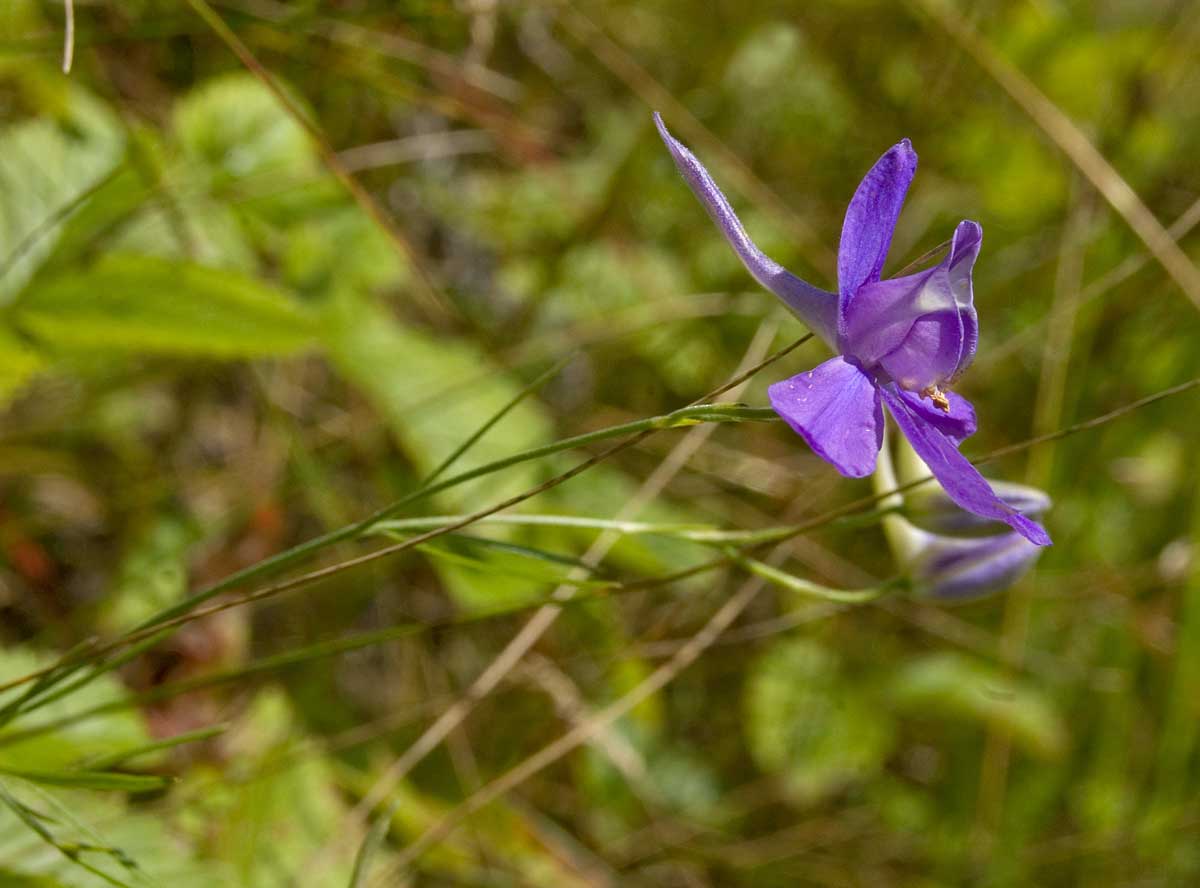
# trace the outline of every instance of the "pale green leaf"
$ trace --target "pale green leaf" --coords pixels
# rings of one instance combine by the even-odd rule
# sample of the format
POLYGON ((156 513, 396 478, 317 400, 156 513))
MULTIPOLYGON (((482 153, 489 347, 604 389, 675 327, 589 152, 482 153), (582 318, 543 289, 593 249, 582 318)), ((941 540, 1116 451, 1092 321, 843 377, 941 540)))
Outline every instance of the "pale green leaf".
POLYGON ((895 678, 892 689, 894 699, 901 709, 924 718, 931 717, 981 723, 1009 733, 1018 745, 1034 755, 1053 758, 1063 752, 1067 742, 1067 728, 1050 699, 1038 689, 1010 676, 993 666, 960 654, 946 652, 930 655, 906 665, 895 678))
POLYGON ((24 293, 16 309, 16 323, 50 349, 124 352, 222 358, 251 357, 295 352, 310 343, 316 328, 312 315, 278 291, 260 281, 235 272, 147 256, 115 255, 102 260, 93 268, 37 282, 24 293))
MULTIPOLYGON (((67 767, 87 758, 110 753, 117 749, 144 745, 152 741, 138 713, 125 710, 111 712, 60 727, 49 733, 10 743, 6 741, 4 732, 0 732, 0 767, 23 770, 48 770, 67 767)), ((128 695, 115 676, 103 675, 68 697, 49 703, 38 709, 36 715, 13 725, 16 731, 37 724, 53 722, 69 717, 73 713, 124 698, 128 695)), ((0 656, 0 680, 12 679, 26 674, 44 665, 48 657, 22 648, 7 648, 0 656)), ((19 687, 0 695, 0 703, 8 703, 25 689, 19 687)))
POLYGON ((20 122, 0 130, 0 270, 0 303, 8 302, 19 292, 53 248, 57 237, 74 204, 88 195, 120 162, 124 148, 123 128, 109 110, 76 86, 66 89, 58 108, 47 108, 41 117, 20 122))
POLYGON ((236 179, 266 173, 301 177, 312 174, 316 167, 316 158, 308 137, 300 125, 289 116, 274 95, 250 73, 237 72, 210 80, 194 90, 176 105, 173 118, 175 131, 186 154, 194 161, 209 168, 216 178, 236 179))
POLYGON ((814 802, 854 781, 870 778, 880 769, 892 746, 892 722, 861 685, 845 679, 838 657, 812 640, 798 639, 778 643, 758 659, 751 668, 744 697, 747 737, 752 755, 763 770, 778 775, 789 792, 801 802, 814 802))

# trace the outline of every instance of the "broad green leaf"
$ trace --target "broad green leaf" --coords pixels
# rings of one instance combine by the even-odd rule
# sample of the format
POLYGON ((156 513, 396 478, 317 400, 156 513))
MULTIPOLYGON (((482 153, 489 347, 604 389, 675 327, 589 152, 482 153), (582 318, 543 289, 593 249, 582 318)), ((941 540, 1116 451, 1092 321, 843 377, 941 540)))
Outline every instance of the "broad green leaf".
POLYGON ((870 778, 879 770, 892 747, 893 727, 889 715, 872 698, 871 690, 845 678, 837 655, 810 640, 798 639, 776 644, 751 666, 744 698, 747 737, 752 755, 763 770, 778 775, 788 791, 802 803, 812 803, 855 781, 870 778))
MULTIPOLYGON (((0 767, 29 771, 62 769, 87 759, 150 743, 151 739, 139 715, 129 710, 119 710, 66 725, 46 734, 11 743, 5 743, 4 732, 0 732, 0 767)), ((13 730, 65 719, 73 713, 125 698, 128 694, 113 675, 105 674, 67 697, 47 704, 14 723, 13 730)), ((0 680, 17 678, 45 665, 48 657, 25 649, 9 648, 0 653, 0 680)), ((0 703, 7 703, 25 689, 19 687, 0 695, 0 703)))
POLYGON ((902 711, 924 718, 939 718, 976 722, 1009 732, 1016 743, 1028 752, 1043 758, 1055 758, 1066 749, 1068 735, 1066 727, 1050 699, 1039 690, 1007 675, 996 667, 957 653, 939 653, 926 656, 907 665, 895 677, 892 687, 893 699, 902 711))
POLYGON ((62 101, 35 119, 25 120, 0 130, 0 270, 0 304, 11 301, 53 248, 69 207, 101 182, 121 160, 125 142, 121 125, 106 107, 74 85, 61 94, 62 101))
POLYGON ((356 206, 345 205, 317 215, 313 215, 290 227, 282 261, 285 280, 298 291, 325 295, 338 289, 353 288, 369 292, 378 288, 400 286, 405 279, 405 266, 395 246, 375 222, 370 219, 356 206))
MULTIPOLYGON (((478 347, 463 339, 431 333, 399 322, 368 301, 346 299, 331 314, 328 337, 331 356, 340 370, 361 388, 392 429, 420 473, 430 473, 464 438, 512 400, 520 385, 490 365, 490 360, 478 347)), ((549 441, 554 433, 549 418, 529 400, 518 405, 457 463, 455 472, 467 470, 549 441)), ((440 498, 448 502, 478 504, 485 489, 490 500, 516 492, 534 483, 544 472, 535 465, 525 464, 454 489, 440 498)))
POLYGON ((273 287, 239 273, 147 256, 115 255, 101 260, 95 267, 38 281, 24 293, 14 312, 18 325, 49 348, 58 351, 78 350, 232 358, 292 353, 310 344, 316 329, 312 316, 273 287))
POLYGON ((269 90, 250 73, 238 72, 212 79, 198 87, 176 105, 173 117, 175 131, 185 153, 194 161, 208 168, 217 180, 236 179, 265 174, 298 177, 310 176, 316 168, 316 159, 309 139, 300 125, 289 116, 269 90))
MULTIPOLYGON (((499 373, 480 373, 490 363, 477 347, 463 340, 436 336, 413 327, 403 326, 366 301, 344 302, 333 313, 327 340, 332 358, 343 374, 357 385, 382 415, 420 474, 428 474, 462 441, 513 399, 519 387, 499 373)), ((455 469, 466 470, 548 441, 552 432, 548 418, 528 401, 519 404, 460 460, 455 469)), ((465 605, 483 610, 525 603, 540 594, 541 586, 524 579, 489 577, 486 583, 454 566, 440 562, 440 571, 465 605)), ((546 470, 534 464, 527 464, 448 490, 438 501, 469 508, 500 499, 535 484, 546 470)))
MULTIPOLYGON (((331 311, 325 329, 331 357, 341 373, 358 386, 383 417, 420 474, 427 474, 493 415, 510 403, 520 390, 520 382, 495 365, 480 348, 467 340, 429 333, 414 326, 403 326, 375 305, 345 293, 331 311)), ((513 409, 454 465, 455 474, 554 440, 554 428, 548 413, 533 399, 526 399, 513 409)), ((530 488, 549 475, 576 463, 576 457, 523 464, 454 488, 437 497, 439 503, 473 509, 530 488)), ((548 497, 566 511, 586 515, 613 515, 637 492, 631 481, 601 465, 548 497)), ((463 577, 460 571, 446 566, 442 575, 450 580, 462 604, 487 610, 529 601, 546 591, 535 583, 491 576, 485 584, 463 577)), ((613 558, 641 569, 660 570, 706 557, 700 547, 665 539, 645 540, 625 539, 614 547, 613 558)), ((528 532, 519 540, 548 549, 595 537, 595 532, 546 528, 528 532)), ((678 523, 685 517, 661 502, 644 509, 645 518, 678 523)))
POLYGON ((537 548, 504 541, 450 535, 441 538, 435 543, 422 545, 420 549, 435 559, 460 567, 476 576, 480 582, 502 577, 522 579, 548 585, 567 582, 578 588, 602 588, 608 584, 601 581, 590 581, 586 579, 568 580, 568 574, 575 562, 537 548))

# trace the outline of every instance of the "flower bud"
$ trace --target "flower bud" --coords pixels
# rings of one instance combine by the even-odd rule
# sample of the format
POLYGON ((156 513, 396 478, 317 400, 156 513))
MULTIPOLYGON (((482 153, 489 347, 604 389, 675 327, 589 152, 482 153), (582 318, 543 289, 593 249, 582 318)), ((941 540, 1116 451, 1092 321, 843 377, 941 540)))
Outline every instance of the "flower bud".
MULTIPOLYGON (((918 595, 941 600, 968 600, 1003 591, 1017 581, 1036 561, 1042 549, 1021 535, 1006 529, 996 533, 997 524, 962 510, 936 485, 928 484, 888 498, 880 505, 902 508, 902 512, 886 515, 883 522, 890 546, 918 595)), ((876 489, 882 492, 929 476, 929 471, 903 437, 897 436, 895 470, 887 441, 882 450, 875 478, 876 489)), ((992 482, 997 495, 1007 504, 1028 515, 1038 515, 1050 508, 1050 497, 1036 488, 1005 482, 992 482)))

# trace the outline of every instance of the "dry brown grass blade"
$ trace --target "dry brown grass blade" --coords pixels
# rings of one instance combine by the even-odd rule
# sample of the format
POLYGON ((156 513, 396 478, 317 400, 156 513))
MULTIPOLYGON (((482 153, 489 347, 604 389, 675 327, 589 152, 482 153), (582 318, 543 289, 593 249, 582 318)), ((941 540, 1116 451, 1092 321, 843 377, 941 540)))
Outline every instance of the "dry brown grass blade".
MULTIPOLYGON (((469 816, 485 807, 602 732, 668 684, 714 643, 755 598, 765 583, 756 576, 746 581, 678 651, 645 679, 620 698, 575 727, 475 793, 439 822, 427 830, 398 855, 386 881, 378 884, 396 884, 396 879, 426 851, 447 837, 469 816)), ((780 544, 775 551, 786 552, 786 544, 780 544)))
POLYGON ((1142 241, 1153 256, 1196 307, 1200 309, 1200 270, 1180 248, 1134 190, 1095 147, 1077 125, 1027 77, 998 53, 959 13, 941 0, 910 0, 932 17, 1009 95, 1075 165, 1142 241))

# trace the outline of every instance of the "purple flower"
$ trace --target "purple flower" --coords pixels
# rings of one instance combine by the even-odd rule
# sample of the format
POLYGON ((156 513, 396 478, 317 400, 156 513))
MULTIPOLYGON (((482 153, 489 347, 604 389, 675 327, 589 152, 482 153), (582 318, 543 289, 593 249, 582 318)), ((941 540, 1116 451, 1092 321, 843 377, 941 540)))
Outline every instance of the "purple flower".
POLYGON ((978 331, 970 274, 981 245, 982 231, 977 222, 963 221, 956 228, 948 255, 935 266, 905 277, 880 280, 896 222, 918 161, 908 139, 890 148, 862 180, 846 212, 838 254, 838 294, 816 288, 781 267, 757 248, 705 168, 688 149, 672 137, 656 113, 655 122, 681 173, 753 277, 777 296, 839 355, 809 371, 774 384, 767 391, 773 408, 818 454, 848 478, 872 474, 884 432, 883 405, 955 503, 975 515, 1004 522, 1037 546, 1051 543, 1043 527, 1002 500, 957 448, 977 428, 971 403, 947 389, 969 365, 977 347, 978 331))

